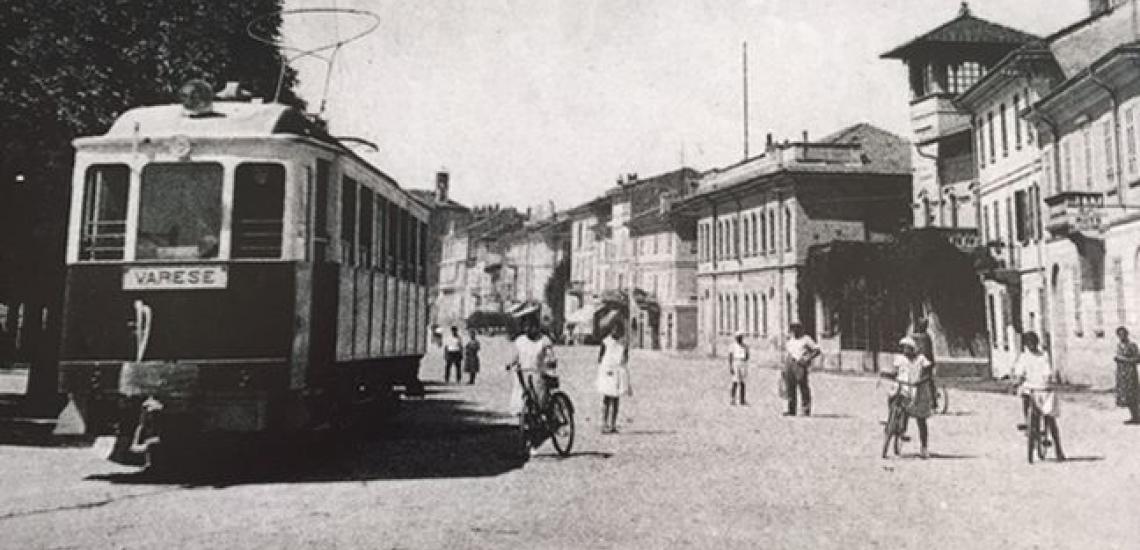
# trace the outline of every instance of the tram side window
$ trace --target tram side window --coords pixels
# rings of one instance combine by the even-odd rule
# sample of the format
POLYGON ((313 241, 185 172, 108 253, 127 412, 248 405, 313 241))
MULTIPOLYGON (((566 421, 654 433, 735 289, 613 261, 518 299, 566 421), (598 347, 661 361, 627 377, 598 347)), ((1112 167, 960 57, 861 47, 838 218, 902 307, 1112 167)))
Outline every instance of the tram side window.
POLYGON ((426 286, 427 280, 428 264, 429 226, 425 223, 419 223, 421 239, 420 240, 419 258, 420 268, 420 278, 419 283, 426 286))
POLYGON ((342 181, 341 206, 341 247, 344 265, 354 265, 356 261, 355 255, 356 247, 357 191, 358 186, 355 180, 345 177, 342 181))
POLYGON ((399 248, 399 233, 398 229, 399 213, 398 207, 395 203, 387 202, 387 248, 386 253, 388 261, 387 271, 389 276, 393 277, 397 275, 397 255, 399 248))
POLYGON ((269 163, 245 163, 237 166, 234 188, 232 245, 231 258, 280 258, 282 250, 285 174, 285 166, 269 163))
POLYGON ((374 232, 373 224, 374 204, 374 193, 366 187, 362 187, 360 191, 360 222, 358 251, 359 262, 362 267, 371 267, 372 263, 372 247, 373 243, 372 239, 374 232))
POLYGON ((136 259, 180 260, 211 259, 217 257, 221 222, 223 169, 219 163, 152 163, 143 168, 142 174, 136 259))
POLYGON ((126 229, 126 216, 129 182, 129 168, 125 165, 99 165, 88 168, 85 181, 83 215, 80 237, 79 260, 121 260, 124 256, 126 229))
POLYGON ((327 261, 330 238, 328 209, 329 203, 329 187, 331 163, 327 160, 319 159, 317 161, 314 218, 315 229, 314 234, 314 261, 322 262, 327 261))
POLYGON ((375 215, 374 222, 375 232, 374 236, 375 246, 375 258, 374 265, 378 270, 386 270, 386 248, 385 244, 386 232, 385 226, 387 217, 386 214, 386 201, 382 195, 377 194, 375 198, 375 215))
POLYGON ((410 235, 409 234, 408 214, 406 210, 401 209, 399 212, 400 247, 399 254, 399 276, 401 280, 409 281, 408 272, 409 246, 410 235))

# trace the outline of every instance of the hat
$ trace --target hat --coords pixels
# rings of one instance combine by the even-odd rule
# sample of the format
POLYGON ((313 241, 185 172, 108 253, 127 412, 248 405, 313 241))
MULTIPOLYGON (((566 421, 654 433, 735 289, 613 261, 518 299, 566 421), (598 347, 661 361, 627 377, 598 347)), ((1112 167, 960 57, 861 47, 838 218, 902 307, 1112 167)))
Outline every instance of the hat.
POLYGON ((740 338, 746 336, 746 333, 743 331, 737 331, 734 333, 734 337, 736 338, 740 338))
POLYGON ((916 349, 918 347, 916 342, 911 336, 906 336, 902 338, 898 342, 900 346, 909 346, 916 349))

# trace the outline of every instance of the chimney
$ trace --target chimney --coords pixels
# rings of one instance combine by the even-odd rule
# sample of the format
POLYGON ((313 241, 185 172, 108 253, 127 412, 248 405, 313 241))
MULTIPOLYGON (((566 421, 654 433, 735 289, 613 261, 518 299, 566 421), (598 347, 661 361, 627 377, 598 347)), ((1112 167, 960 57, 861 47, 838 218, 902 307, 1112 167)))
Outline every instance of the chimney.
POLYGON ((772 149, 774 145, 773 134, 771 133, 767 133, 766 138, 766 150, 770 150, 772 149))
POLYGON ((809 142, 809 135, 807 130, 803 130, 802 133, 802 140, 805 144, 809 142))
POLYGON ((1100 15, 1109 11, 1110 7, 1110 0, 1089 0, 1090 14, 1092 16, 1100 15))
POLYGON ((436 173, 435 199, 437 203, 444 203, 448 201, 449 183, 449 172, 442 170, 436 173))

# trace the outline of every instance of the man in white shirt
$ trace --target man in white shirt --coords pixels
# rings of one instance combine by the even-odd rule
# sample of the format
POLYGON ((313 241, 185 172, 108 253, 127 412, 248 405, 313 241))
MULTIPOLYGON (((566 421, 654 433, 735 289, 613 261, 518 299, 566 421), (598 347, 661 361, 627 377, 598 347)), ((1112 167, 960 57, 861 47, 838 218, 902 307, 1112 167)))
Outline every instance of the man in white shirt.
POLYGON ((461 383, 461 368, 463 347, 463 343, 459 335, 459 331, 457 326, 451 326, 450 329, 451 334, 444 339, 445 372, 444 379, 444 383, 449 382, 451 369, 454 365, 456 383, 461 383))
POLYGON ((788 403, 784 416, 795 416, 797 405, 797 391, 802 395, 803 413, 806 417, 811 415, 811 394, 808 378, 811 362, 822 353, 810 336, 806 335, 802 325, 798 323, 792 323, 790 327, 792 336, 785 344, 786 357, 783 375, 788 403))

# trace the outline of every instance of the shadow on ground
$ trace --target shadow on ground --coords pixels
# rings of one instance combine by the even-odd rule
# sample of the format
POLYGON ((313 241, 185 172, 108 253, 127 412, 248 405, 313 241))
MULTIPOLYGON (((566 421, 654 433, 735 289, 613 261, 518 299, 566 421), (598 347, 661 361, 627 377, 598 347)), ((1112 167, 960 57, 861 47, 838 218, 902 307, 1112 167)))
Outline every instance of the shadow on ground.
MULTIPOLYGON (((399 415, 366 435, 339 439, 326 434, 287 439, 253 440, 187 447, 174 453, 177 458, 159 471, 151 469, 90 475, 85 479, 120 484, 176 484, 189 487, 204 486, 220 487, 249 484, 323 482, 479 477, 500 475, 523 466, 528 458, 520 450, 519 434, 512 418, 475 409, 466 401, 447 397, 405 401, 399 415)), ((441 388, 432 394, 446 394, 441 388)))

